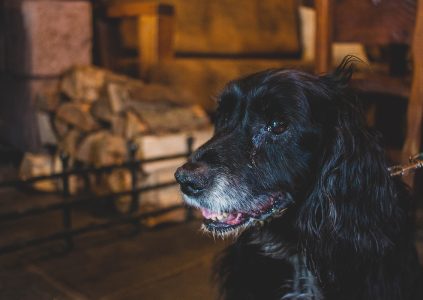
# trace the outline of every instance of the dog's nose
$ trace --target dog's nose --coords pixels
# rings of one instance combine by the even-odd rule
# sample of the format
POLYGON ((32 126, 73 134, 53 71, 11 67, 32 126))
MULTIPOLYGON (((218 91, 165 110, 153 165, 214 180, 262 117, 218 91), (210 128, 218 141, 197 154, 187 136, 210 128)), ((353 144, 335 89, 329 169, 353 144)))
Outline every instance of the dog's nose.
POLYGON ((176 181, 180 184, 181 189, 183 193, 189 196, 198 196, 204 191, 208 184, 209 172, 208 168, 205 164, 199 163, 193 163, 189 162, 178 168, 175 174, 176 181))

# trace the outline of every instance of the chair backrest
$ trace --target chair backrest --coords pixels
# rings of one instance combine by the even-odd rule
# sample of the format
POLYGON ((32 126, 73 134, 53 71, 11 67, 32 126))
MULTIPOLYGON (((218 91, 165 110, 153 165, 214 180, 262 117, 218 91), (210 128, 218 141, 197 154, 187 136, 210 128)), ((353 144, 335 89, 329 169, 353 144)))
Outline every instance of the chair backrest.
MULTIPOLYGON (((413 74, 410 97, 408 102, 407 115, 407 121, 404 145, 401 152, 401 161, 406 162, 408 158, 421 150, 421 132, 423 113, 423 0, 363 0, 359 1, 349 0, 315 0, 316 8, 316 72, 321 73, 329 71, 331 59, 331 45, 333 41, 350 42, 361 42, 368 45, 384 45, 392 43, 412 44, 411 58, 413 63, 413 74)), ((413 175, 404 179, 410 184, 413 185, 413 175)))
MULTIPOLYGON (((158 0, 126 0, 140 3, 147 2, 164 2, 171 5, 175 8, 174 53, 178 57, 227 57, 231 58, 242 57, 263 57, 299 55, 301 50, 298 5, 298 0, 244 0, 240 1, 228 0, 168 0, 164 1, 158 0)), ((131 20, 126 20, 124 25, 126 32, 122 32, 123 45, 134 49, 138 46, 136 42, 135 22, 131 26, 131 20)))
POLYGON ((416 8, 416 0, 363 0, 359 1, 345 0, 335 0, 334 10, 334 31, 333 37, 334 41, 343 42, 360 42, 366 45, 385 45, 393 43, 398 44, 408 44, 411 42, 414 25, 416 8))
POLYGON ((368 45, 410 44, 412 39, 416 16, 416 0, 315 0, 316 12, 316 71, 319 73, 326 72, 331 68, 332 46, 332 42, 357 42, 368 45))

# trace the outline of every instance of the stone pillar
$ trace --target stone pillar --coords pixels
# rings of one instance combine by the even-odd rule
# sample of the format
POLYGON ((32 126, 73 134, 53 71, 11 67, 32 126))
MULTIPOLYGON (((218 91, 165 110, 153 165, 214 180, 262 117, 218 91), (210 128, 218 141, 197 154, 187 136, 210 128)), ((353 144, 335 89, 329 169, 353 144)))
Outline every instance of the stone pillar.
POLYGON ((4 0, 0 20, 3 24, 0 40, 0 58, 5 57, 0 64, 2 73, 0 85, 0 139, 4 140, 22 151, 39 150, 40 146, 37 129, 35 102, 38 94, 53 93, 57 90, 57 86, 60 75, 74 65, 86 65, 91 63, 92 33, 91 6, 89 0, 4 0))

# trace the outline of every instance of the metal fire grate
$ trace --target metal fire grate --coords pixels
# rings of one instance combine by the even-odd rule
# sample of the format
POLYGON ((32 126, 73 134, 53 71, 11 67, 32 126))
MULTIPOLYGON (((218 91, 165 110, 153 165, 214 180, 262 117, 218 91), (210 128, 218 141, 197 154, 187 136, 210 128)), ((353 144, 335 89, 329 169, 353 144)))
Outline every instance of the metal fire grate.
POLYGON ((175 205, 165 208, 147 212, 139 211, 140 194, 150 191, 176 185, 176 181, 171 181, 139 188, 137 187, 138 173, 141 169, 142 165, 155 162, 181 158, 187 158, 192 154, 194 138, 188 137, 186 141, 187 147, 187 151, 183 153, 149 159, 139 160, 135 158, 137 148, 133 145, 129 145, 129 160, 122 164, 110 165, 98 168, 86 167, 75 169, 69 169, 69 156, 62 154, 61 159, 63 170, 62 172, 44 176, 33 177, 23 180, 11 180, 0 182, 0 188, 17 187, 43 180, 50 179, 57 179, 62 181, 63 188, 60 202, 43 206, 34 206, 23 210, 0 213, 0 223, 6 222, 42 214, 53 211, 61 211, 62 224, 62 228, 48 235, 22 240, 5 245, 0 245, 0 255, 20 250, 27 247, 40 245, 52 241, 63 239, 68 250, 72 249, 74 244, 73 238, 78 235, 93 231, 103 230, 116 226, 124 224, 133 224, 138 231, 140 228, 140 221, 145 218, 157 216, 177 209, 186 208, 186 220, 191 220, 193 215, 191 209, 183 205, 175 205), (119 169, 126 169, 130 171, 131 175, 131 189, 126 191, 99 196, 71 197, 69 189, 69 176, 74 175, 81 176, 91 174, 99 174, 112 171, 119 169), (113 201, 116 196, 131 195, 131 206, 130 211, 127 215, 118 217, 105 222, 92 224, 80 227, 74 227, 72 220, 72 210, 77 204, 99 201, 113 201))

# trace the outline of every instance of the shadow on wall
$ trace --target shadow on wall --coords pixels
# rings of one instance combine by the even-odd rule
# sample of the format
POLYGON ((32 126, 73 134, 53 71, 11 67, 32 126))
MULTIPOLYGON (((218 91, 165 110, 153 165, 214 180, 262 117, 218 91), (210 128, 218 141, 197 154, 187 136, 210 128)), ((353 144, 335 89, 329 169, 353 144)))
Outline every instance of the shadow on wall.
POLYGON ((75 65, 89 65, 91 61, 92 36, 91 5, 89 1, 39 1, 17 0, 1 0, 1 30, 0 35, 2 51, 1 77, 0 87, 1 91, 0 108, 0 141, 22 151, 34 151, 41 150, 38 131, 38 120, 36 112, 37 98, 41 95, 50 95, 57 92, 60 75, 75 65))
POLYGON ((20 71, 31 69, 29 58, 31 55, 27 37, 25 30, 22 13, 16 6, 9 5, 3 0, 1 4, 0 24, 0 53, 0 69, 0 142, 18 149, 22 151, 30 149, 33 150, 38 148, 38 139, 36 129, 36 120, 30 93, 31 86, 31 81, 26 79, 20 71), (25 48, 25 52, 20 50, 25 48))

